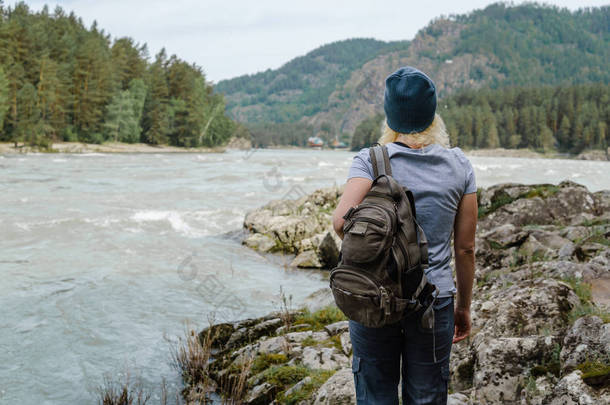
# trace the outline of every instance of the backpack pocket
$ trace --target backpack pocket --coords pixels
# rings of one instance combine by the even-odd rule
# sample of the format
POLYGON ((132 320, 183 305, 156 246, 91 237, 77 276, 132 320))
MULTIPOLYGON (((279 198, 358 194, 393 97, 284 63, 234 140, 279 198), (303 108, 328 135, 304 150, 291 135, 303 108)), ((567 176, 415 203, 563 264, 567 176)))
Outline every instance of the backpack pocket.
POLYGON ((331 271, 330 278, 330 285, 336 304, 347 317, 368 327, 380 327, 388 323, 390 315, 396 315, 392 310, 392 293, 381 285, 372 275, 358 268, 342 264, 331 271))
POLYGON ((358 263, 368 263, 376 260, 385 249, 389 248, 392 242, 391 218, 387 211, 380 207, 372 205, 360 205, 354 209, 346 219, 343 230, 344 234, 342 246, 342 257, 349 262, 358 263))

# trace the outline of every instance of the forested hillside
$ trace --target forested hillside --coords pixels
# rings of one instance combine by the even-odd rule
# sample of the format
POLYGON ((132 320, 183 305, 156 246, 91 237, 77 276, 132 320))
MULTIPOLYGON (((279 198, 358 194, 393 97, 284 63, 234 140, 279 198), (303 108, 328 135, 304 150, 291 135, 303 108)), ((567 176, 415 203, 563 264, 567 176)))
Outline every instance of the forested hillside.
POLYGON ((367 61, 382 53, 397 49, 405 49, 408 45, 407 41, 389 43, 372 39, 350 39, 325 45, 303 56, 295 58, 276 70, 271 70, 251 75, 246 75, 217 83, 216 90, 229 96, 227 107, 238 120, 245 122, 293 122, 305 116, 310 116, 327 108, 329 96, 343 85, 353 71, 361 66, 367 61))
POLYGON ((59 140, 99 143, 106 140, 187 146, 212 146, 225 142, 234 131, 236 124, 224 115, 225 103, 222 95, 214 93, 211 85, 207 83, 201 68, 166 54, 164 49, 149 63, 146 45, 137 44, 130 38, 113 39, 95 24, 88 28, 73 13, 67 14, 59 7, 50 13, 46 6, 41 12, 32 12, 25 3, 19 3, 13 8, 3 6, 0 0, 0 141, 23 142, 40 145, 59 140))
POLYGON ((509 86, 530 87, 597 83, 608 84, 610 80, 610 7, 584 9, 573 12, 555 7, 532 4, 513 6, 498 3, 465 15, 438 18, 421 30, 411 42, 381 43, 371 42, 369 52, 363 52, 359 60, 352 59, 344 65, 341 74, 333 75, 329 66, 324 75, 316 75, 308 65, 334 66, 329 62, 331 55, 340 54, 339 49, 357 44, 357 40, 335 43, 333 52, 326 52, 323 46, 300 59, 308 64, 290 62, 278 70, 220 82, 216 89, 226 95, 230 115, 240 121, 248 124, 264 122, 301 122, 311 125, 312 132, 328 139, 337 136, 348 137, 362 120, 382 111, 382 100, 384 80, 389 73, 402 65, 414 65, 428 73, 435 80, 441 99, 460 89, 500 88, 509 86), (275 85, 274 78, 293 78, 290 89, 275 85), (320 98, 313 103, 303 95, 317 91, 320 98))
POLYGON ((578 153, 585 149, 606 149, 610 144, 608 128, 610 121, 610 85, 606 84, 526 88, 506 88, 494 90, 461 91, 443 100, 440 112, 445 120, 452 144, 470 148, 530 148, 540 150, 557 150, 561 152, 578 153))
MULTIPOLYGON (((452 145, 468 148, 527 148, 544 151, 555 151, 571 153, 578 153, 586 149, 606 149, 610 144, 610 134, 608 130, 610 118, 610 84, 594 84, 590 85, 558 86, 541 86, 532 88, 512 87, 497 89, 462 90, 445 98, 440 102, 438 111, 445 121, 452 145)), ((352 139, 352 149, 357 150, 379 140, 383 115, 377 114, 363 121, 357 126, 352 139)))

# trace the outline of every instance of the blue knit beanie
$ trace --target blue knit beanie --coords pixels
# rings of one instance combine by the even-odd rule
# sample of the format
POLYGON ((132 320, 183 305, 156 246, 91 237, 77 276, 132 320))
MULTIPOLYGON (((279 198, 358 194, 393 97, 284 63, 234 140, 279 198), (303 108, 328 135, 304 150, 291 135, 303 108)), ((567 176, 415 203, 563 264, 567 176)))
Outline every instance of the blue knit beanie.
POLYGON ((405 134, 424 131, 433 121, 437 104, 436 89, 431 79, 422 72, 415 68, 407 66, 399 69, 387 77, 384 98, 384 109, 388 126, 396 132, 405 134))

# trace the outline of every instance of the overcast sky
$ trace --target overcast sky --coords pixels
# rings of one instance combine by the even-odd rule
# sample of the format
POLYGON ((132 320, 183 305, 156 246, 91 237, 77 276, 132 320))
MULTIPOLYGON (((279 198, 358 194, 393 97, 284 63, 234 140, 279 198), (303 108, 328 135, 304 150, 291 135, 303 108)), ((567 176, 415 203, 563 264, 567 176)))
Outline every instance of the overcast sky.
MULTIPOLYGON (((151 57, 163 47, 170 53, 203 67, 208 79, 215 82, 240 75, 278 67, 293 58, 329 42, 356 37, 370 37, 383 40, 397 40, 410 39, 435 16, 468 12, 495 2, 487 0, 427 0, 423 1, 363 0, 107 0, 83 0, 43 1, 34 0, 25 2, 38 11, 46 2, 52 12, 56 4, 68 11, 74 10, 88 26, 94 21, 114 37, 130 36, 138 42, 148 44, 151 57)), ((610 0, 553 0, 546 3, 574 9, 587 6, 599 6, 610 3, 610 0)), ((16 1, 4 1, 9 6, 16 1)))

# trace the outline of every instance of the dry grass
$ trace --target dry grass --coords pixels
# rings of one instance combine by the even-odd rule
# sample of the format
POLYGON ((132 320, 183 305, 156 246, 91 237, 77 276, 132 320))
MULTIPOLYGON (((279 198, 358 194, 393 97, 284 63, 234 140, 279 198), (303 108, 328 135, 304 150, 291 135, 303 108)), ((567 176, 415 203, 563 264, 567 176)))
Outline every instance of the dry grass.
MULTIPOLYGON (((284 328, 282 335, 284 335, 289 332, 290 332, 294 321, 294 317, 292 311, 292 295, 286 296, 285 292, 280 285, 280 318, 282 319, 284 328)), ((283 349, 285 353, 290 354, 291 350, 291 347, 288 341, 285 338, 282 343, 283 349)))
MULTIPOLYGON (((187 329, 185 338, 180 340, 172 350, 172 362, 175 368, 181 372, 183 380, 187 388, 183 394, 189 403, 206 404, 211 403, 211 393, 219 391, 223 397, 222 404, 241 404, 248 391, 248 379, 253 362, 253 358, 247 357, 230 373, 222 377, 218 383, 211 378, 212 348, 218 335, 218 329, 209 327, 205 335, 200 336, 193 330, 187 329)), ((211 319, 210 325, 214 324, 211 319)))
MULTIPOLYGON (((128 372, 122 381, 112 380, 109 376, 105 377, 102 385, 98 388, 99 398, 98 404, 102 405, 145 405, 150 403, 151 393, 145 390, 140 379, 133 381, 128 372)), ((161 388, 161 405, 167 405, 167 393, 166 386, 164 381, 161 388)))
POLYGON ((223 404, 231 405, 244 403, 245 398, 249 388, 248 381, 254 360, 254 357, 247 357, 240 365, 236 372, 229 375, 221 382, 220 390, 223 394, 223 404))
POLYGON ((172 349, 172 363, 175 368, 180 371, 184 382, 188 385, 193 385, 199 383, 203 383, 207 386, 209 382, 209 366, 211 358, 212 349, 212 345, 216 335, 210 327, 207 333, 201 341, 195 330, 187 329, 185 333, 186 337, 178 342, 172 349))

